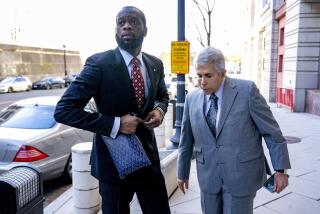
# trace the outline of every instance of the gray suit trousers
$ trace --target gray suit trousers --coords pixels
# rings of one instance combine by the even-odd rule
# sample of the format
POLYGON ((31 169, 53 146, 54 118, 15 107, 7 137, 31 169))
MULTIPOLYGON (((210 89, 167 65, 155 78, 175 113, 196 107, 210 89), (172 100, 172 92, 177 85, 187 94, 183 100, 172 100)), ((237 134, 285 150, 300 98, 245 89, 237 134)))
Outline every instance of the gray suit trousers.
POLYGON ((221 191, 216 194, 208 193, 201 191, 201 206, 203 214, 253 214, 253 201, 256 195, 256 193, 255 193, 251 195, 238 197, 233 195, 226 189, 224 185, 222 185, 222 187, 221 191))

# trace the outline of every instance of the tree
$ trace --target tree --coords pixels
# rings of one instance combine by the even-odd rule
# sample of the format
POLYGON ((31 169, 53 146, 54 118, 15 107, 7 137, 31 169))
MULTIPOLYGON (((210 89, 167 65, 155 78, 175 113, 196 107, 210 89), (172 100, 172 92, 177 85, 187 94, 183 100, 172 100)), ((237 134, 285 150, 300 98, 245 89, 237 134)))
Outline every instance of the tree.
POLYGON ((195 25, 196 29, 198 34, 197 39, 201 45, 202 47, 209 46, 210 46, 211 42, 211 31, 212 31, 211 27, 212 19, 212 15, 215 3, 215 0, 193 0, 193 1, 197 7, 201 16, 203 23, 203 30, 205 31, 206 39, 206 45, 204 40, 200 29, 198 24, 196 22, 195 25), (200 3, 200 1, 204 2, 204 4, 202 3, 200 3))

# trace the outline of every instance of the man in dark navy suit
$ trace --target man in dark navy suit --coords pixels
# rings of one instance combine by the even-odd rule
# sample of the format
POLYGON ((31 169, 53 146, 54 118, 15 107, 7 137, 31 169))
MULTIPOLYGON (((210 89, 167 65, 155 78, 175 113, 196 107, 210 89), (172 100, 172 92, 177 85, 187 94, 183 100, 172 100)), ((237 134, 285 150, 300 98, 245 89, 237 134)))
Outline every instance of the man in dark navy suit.
POLYGON ((149 214, 166 214, 170 212, 164 178, 161 172, 159 156, 153 129, 160 125, 167 110, 169 100, 164 80, 163 64, 159 59, 141 51, 143 40, 147 33, 145 14, 137 8, 129 6, 121 9, 116 18, 116 40, 119 46, 115 49, 96 54, 88 58, 81 73, 69 87, 58 103, 55 113, 55 117, 58 122, 71 126, 94 132, 93 147, 91 157, 91 174, 99 180, 99 190, 102 197, 102 209, 104 214, 125 214, 130 213, 129 204, 136 193, 143 212, 149 214), (143 168, 128 175, 124 179, 120 179, 114 163, 106 146, 100 135, 115 138, 119 133, 128 134, 137 134, 152 164, 148 167, 143 168), (83 110, 85 106, 93 96, 97 107, 97 113, 89 113, 83 110))

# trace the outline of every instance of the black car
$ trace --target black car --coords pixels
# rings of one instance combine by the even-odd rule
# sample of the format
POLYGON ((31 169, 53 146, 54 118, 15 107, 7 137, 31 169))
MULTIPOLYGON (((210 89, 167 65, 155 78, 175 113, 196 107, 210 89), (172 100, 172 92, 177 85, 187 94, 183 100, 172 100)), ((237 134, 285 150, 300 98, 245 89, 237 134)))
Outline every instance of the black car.
POLYGON ((72 82, 73 82, 78 75, 79 74, 69 74, 65 76, 64 79, 65 83, 65 87, 69 86, 71 83, 72 82))
POLYGON ((62 78, 58 77, 46 77, 36 82, 34 82, 32 88, 35 89, 45 89, 60 88, 64 88, 65 86, 65 82, 62 78))

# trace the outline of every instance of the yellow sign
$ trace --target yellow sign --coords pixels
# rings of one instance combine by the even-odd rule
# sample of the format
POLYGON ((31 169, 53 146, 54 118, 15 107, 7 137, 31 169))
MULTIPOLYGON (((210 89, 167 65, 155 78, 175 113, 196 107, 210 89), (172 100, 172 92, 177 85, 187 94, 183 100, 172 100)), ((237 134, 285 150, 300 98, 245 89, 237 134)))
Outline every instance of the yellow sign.
POLYGON ((187 41, 176 41, 171 43, 171 73, 180 74, 188 74, 189 72, 189 51, 190 43, 187 41))

